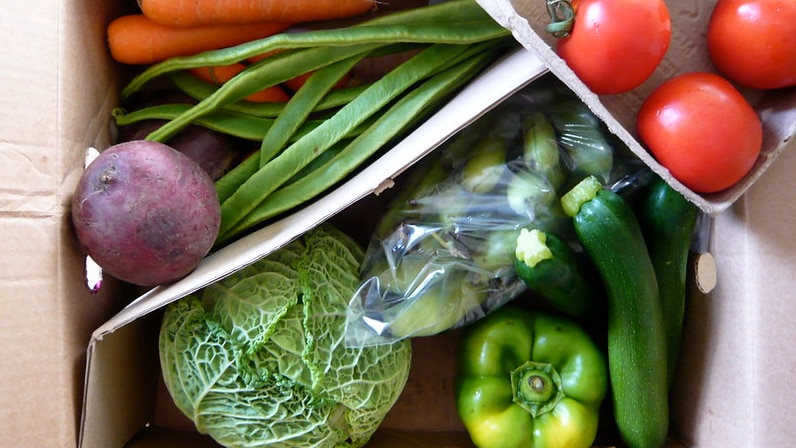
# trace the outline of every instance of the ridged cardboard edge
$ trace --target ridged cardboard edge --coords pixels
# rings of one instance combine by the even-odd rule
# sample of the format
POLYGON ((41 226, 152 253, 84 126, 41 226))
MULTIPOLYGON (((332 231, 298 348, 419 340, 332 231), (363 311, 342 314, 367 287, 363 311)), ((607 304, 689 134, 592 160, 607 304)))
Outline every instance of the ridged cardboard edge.
POLYGON ((787 147, 794 145, 792 136, 796 133, 796 88, 769 92, 744 91, 763 121, 764 140, 761 154, 749 174, 734 186, 721 192, 701 195, 694 192, 675 179, 666 168, 658 163, 635 137, 634 118, 641 101, 661 80, 678 72, 700 70, 713 71, 704 54, 692 54, 686 57, 683 53, 694 53, 696 48, 704 49, 690 40, 690 36, 682 37, 683 32, 704 24, 705 17, 716 1, 706 1, 688 5, 695 11, 676 10, 687 2, 667 2, 672 13, 674 33, 673 42, 666 59, 660 68, 639 91, 620 95, 598 96, 587 87, 555 52, 549 38, 545 39, 537 32, 541 19, 539 9, 544 6, 544 1, 538 1, 532 4, 526 1, 494 0, 476 0, 487 13, 502 26, 510 30, 517 41, 540 56, 554 74, 580 97, 583 102, 605 123, 608 129, 626 144, 631 151, 674 188, 709 215, 715 216, 727 210, 766 170, 787 147), (689 19, 688 23, 676 22, 686 15, 689 19), (674 37, 682 39, 687 42, 677 42, 674 37))

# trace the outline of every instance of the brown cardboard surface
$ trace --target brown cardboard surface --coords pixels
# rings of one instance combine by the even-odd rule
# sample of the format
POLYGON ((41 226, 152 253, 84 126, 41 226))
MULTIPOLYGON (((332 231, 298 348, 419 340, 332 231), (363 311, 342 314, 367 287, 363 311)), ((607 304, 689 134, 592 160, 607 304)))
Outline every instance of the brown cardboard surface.
POLYGON ((119 309, 131 295, 120 290, 121 286, 110 281, 101 295, 93 296, 81 286, 82 260, 74 244, 67 217, 69 197, 82 167, 82 154, 86 144, 104 140, 105 127, 102 111, 107 113, 115 74, 108 67, 100 26, 108 16, 118 13, 107 6, 102 7, 84 2, 65 3, 53 0, 34 0, 5 4, 0 19, 0 74, 4 79, 0 91, 0 162, 3 174, 0 178, 0 252, 0 394, 0 446, 64 447, 76 444, 86 345, 93 329, 119 309))
POLYGON ((674 424, 689 446, 747 447, 752 446, 790 446, 796 434, 791 418, 796 409, 792 394, 796 385, 796 355, 793 350, 796 303, 791 287, 796 249, 793 229, 796 222, 796 205, 793 200, 796 183, 791 173, 796 163, 796 152, 790 147, 757 183, 727 211, 716 217, 711 249, 717 264, 717 288, 709 295, 693 294, 687 308, 683 356, 676 380, 673 406, 674 424))
POLYGON ((792 286, 796 248, 793 230, 796 223, 796 182, 792 174, 796 161, 796 150, 789 148, 757 183, 730 209, 716 218, 713 249, 718 269, 717 289, 709 296, 696 298, 689 304, 686 340, 689 347, 679 377, 678 424, 694 446, 791 446, 796 434, 792 421, 796 406, 793 393, 796 388, 796 354, 792 345, 796 337, 796 298, 792 286))

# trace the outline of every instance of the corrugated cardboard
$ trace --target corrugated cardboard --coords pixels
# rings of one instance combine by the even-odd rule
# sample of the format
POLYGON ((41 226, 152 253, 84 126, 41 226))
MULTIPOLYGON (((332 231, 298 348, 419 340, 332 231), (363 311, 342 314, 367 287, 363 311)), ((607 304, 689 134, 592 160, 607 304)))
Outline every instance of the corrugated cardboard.
POLYGON ((796 262, 796 241, 793 230, 796 223, 796 180, 792 175, 796 162, 796 150, 790 146, 750 190, 724 213, 716 217, 711 250, 717 262, 718 281, 716 289, 708 296, 694 295, 688 305, 683 359, 676 381, 674 414, 677 426, 690 446, 709 447, 792 447, 796 432, 792 420, 796 407, 796 354, 792 344, 796 337, 796 295, 791 285, 796 262))
POLYGON ((82 373, 85 368, 85 348, 94 329, 120 309, 134 295, 121 290, 110 280, 102 294, 93 297, 82 285, 82 259, 75 246, 67 217, 69 199, 82 169, 82 154, 87 143, 107 141, 106 118, 115 97, 117 71, 110 67, 104 43, 102 24, 110 17, 118 14, 117 4, 98 8, 90 2, 61 2, 54 0, 36 0, 4 3, 0 17, 0 124, 0 275, 0 446, 66 447, 76 444, 79 409, 83 394, 82 373))
MULTIPOLYGON (((108 145, 107 117, 126 73, 109 60, 104 38, 105 25, 114 17, 135 7, 134 2, 84 2, 73 0, 34 0, 7 3, 0 18, 0 74, 5 82, 0 83, 0 224, 0 380, 0 446, 65 447, 77 445, 80 422, 85 422, 84 446, 117 447, 132 439, 130 446, 144 447, 215 446, 175 418, 159 386, 154 345, 160 305, 149 307, 146 297, 127 309, 122 309, 138 293, 107 278, 99 295, 93 295, 83 286, 83 263, 69 227, 68 202, 80 173, 86 147, 108 145), (175 430, 167 430, 152 423, 159 422, 175 430)), ((768 170, 751 186, 752 177, 736 191, 698 201, 702 207, 717 214, 711 248, 718 262, 719 286, 708 296, 695 294, 689 303, 685 346, 673 398, 673 432, 686 446, 709 447, 789 446, 796 436, 789 417, 796 412, 796 356, 791 348, 796 302, 790 287, 796 243, 790 236, 796 220, 794 168, 794 94, 792 88, 768 99, 777 105, 769 108, 753 94, 767 125, 767 151, 759 166, 768 170)), ((437 359, 443 370, 430 363, 416 365, 406 393, 374 440, 375 447, 468 446, 468 440, 450 408, 450 375, 445 375, 452 335, 417 343, 418 359, 437 359)), ((479 0, 496 19, 503 16, 517 37, 550 63, 550 70, 579 90, 576 80, 533 38, 515 12, 540 7, 534 0, 503 1, 479 0)), ((633 139, 633 130, 626 120, 650 86, 644 86, 634 98, 597 97, 579 91, 618 135, 633 139)), ((680 31, 692 32, 710 2, 671 1, 670 8, 683 11, 675 17, 680 31)), ((704 54, 695 46, 684 59, 672 53, 656 79, 671 73, 685 61, 704 61, 704 54)), ((278 226, 269 230, 276 239, 258 243, 260 254, 288 240, 294 233, 278 226)), ((197 274, 199 283, 209 281, 226 271, 209 260, 197 274)), ((392 174, 381 173, 358 192, 379 190, 392 174)), ((178 290, 160 290, 147 296, 189 292, 184 283, 178 290)), ((238 262, 258 256, 241 250, 238 262)), ((331 209, 306 219, 326 219, 331 209)))

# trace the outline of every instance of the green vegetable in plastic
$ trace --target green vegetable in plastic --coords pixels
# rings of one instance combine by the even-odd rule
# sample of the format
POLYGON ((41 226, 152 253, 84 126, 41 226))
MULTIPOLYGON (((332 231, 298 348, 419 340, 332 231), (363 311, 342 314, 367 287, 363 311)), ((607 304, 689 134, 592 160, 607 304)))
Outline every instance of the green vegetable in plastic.
POLYGON ((407 341, 369 347, 347 347, 344 340, 345 318, 348 301, 359 283, 357 273, 364 254, 350 238, 331 227, 318 227, 274 253, 191 296, 169 305, 162 323, 159 346, 164 381, 178 408, 193 421, 199 431, 208 434, 220 444, 230 447, 361 447, 368 441, 400 394, 407 380, 411 358, 411 348, 407 341))
POLYGON ((570 171, 569 182, 575 183, 588 176, 594 176, 604 183, 609 180, 614 164, 614 149, 604 134, 600 120, 581 100, 574 96, 560 95, 551 108, 549 118, 559 135, 559 141, 568 157, 570 165, 570 171))
POLYGON ((524 159, 532 171, 542 174, 557 191, 561 189, 566 179, 567 173, 560 159, 557 137, 553 125, 543 112, 535 111, 522 119, 524 159))

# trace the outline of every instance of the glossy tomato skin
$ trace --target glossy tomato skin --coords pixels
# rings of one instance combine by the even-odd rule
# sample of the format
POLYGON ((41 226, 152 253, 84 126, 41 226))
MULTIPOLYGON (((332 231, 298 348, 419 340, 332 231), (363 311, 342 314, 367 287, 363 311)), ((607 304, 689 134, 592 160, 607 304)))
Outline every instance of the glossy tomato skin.
POLYGON ((712 60, 717 69, 729 79, 745 86, 760 89, 772 89, 796 85, 796 0, 719 0, 713 9, 708 26, 707 37, 708 48, 712 60))
POLYGON ((597 94, 616 94, 631 90, 643 83, 654 71, 667 52, 671 38, 671 23, 668 9, 662 0, 574 0, 572 4, 575 15, 573 28, 567 37, 558 40, 556 49, 557 53, 588 87, 597 94))
POLYGON ((762 142, 762 123, 756 112, 730 82, 716 74, 695 72, 677 76, 663 83, 646 99, 638 114, 637 126, 640 139, 659 162, 670 171, 673 176, 692 190, 699 193, 712 193, 727 189, 743 178, 752 168, 761 150, 762 142))

